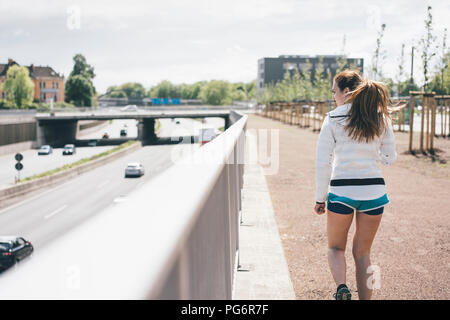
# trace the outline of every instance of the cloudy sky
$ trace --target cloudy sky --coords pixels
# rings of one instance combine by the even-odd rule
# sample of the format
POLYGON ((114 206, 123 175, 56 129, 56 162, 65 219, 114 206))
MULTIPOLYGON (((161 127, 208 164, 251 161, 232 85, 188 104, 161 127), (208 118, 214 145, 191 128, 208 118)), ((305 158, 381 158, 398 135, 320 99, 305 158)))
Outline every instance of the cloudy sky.
MULTIPOLYGON (((0 63, 5 63, 9 57, 24 65, 49 65, 67 77, 73 67, 72 56, 81 52, 95 68, 96 76, 94 83, 98 92, 104 92, 108 86, 131 81, 140 82, 147 88, 165 79, 178 83, 190 83, 201 80, 222 79, 232 81, 249 81, 256 79, 257 59, 264 57, 274 57, 285 54, 296 55, 340 54, 343 49, 344 34, 346 39, 345 53, 351 57, 363 57, 368 67, 375 49, 377 33, 382 23, 387 24, 382 44, 387 54, 383 69, 388 76, 395 77, 402 42, 406 45, 408 63, 404 66, 409 70, 410 51, 413 44, 417 45, 425 31, 424 22, 428 5, 433 7, 434 31, 438 44, 442 43, 444 27, 449 29, 450 1, 418 0, 339 1, 305 0, 141 0, 114 1, 95 0, 49 1, 0 0, 0 63)), ((415 69, 420 72, 420 55, 416 53, 415 69)))

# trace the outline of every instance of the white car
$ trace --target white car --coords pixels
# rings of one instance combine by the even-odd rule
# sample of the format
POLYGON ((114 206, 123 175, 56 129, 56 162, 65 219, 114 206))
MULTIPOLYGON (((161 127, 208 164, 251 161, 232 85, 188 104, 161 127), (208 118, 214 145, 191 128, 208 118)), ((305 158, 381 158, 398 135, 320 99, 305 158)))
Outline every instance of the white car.
POLYGON ((53 149, 50 145, 43 145, 38 151, 38 155, 48 155, 52 153, 53 149))
POLYGON ((139 108, 135 105, 129 105, 125 106, 125 107, 120 110, 122 111, 137 111, 138 109, 139 108))
POLYGON ((132 176, 136 176, 141 177, 145 172, 144 167, 139 163, 128 163, 127 167, 125 169, 125 178, 132 176))

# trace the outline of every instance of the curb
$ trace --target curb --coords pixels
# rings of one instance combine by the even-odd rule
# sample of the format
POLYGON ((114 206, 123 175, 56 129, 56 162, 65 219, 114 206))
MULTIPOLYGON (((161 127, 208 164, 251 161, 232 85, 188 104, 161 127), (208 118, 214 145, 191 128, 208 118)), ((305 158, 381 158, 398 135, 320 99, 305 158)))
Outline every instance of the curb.
POLYGON ((128 147, 114 153, 75 167, 57 173, 50 176, 43 177, 35 180, 4 188, 5 189, 0 189, 0 202, 13 199, 33 192, 40 189, 52 187, 67 181, 86 172, 117 159, 125 155, 135 151, 142 147, 142 143, 140 141, 128 147))

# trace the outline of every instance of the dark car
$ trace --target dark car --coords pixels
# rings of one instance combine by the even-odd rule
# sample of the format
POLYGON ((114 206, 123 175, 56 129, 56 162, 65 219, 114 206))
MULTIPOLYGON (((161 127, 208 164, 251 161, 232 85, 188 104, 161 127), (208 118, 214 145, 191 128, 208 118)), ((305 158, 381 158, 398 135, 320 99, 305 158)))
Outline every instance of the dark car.
POLYGON ((21 237, 13 236, 5 237, 0 235, 0 272, 4 271, 32 254, 33 250, 34 250, 32 244, 28 241, 21 237))
POLYGON ((72 155, 76 153, 76 150, 75 145, 71 144, 66 144, 64 147, 62 154, 65 155, 72 155))
POLYGON ((120 136, 127 136, 127 130, 125 129, 121 129, 120 132, 120 136))

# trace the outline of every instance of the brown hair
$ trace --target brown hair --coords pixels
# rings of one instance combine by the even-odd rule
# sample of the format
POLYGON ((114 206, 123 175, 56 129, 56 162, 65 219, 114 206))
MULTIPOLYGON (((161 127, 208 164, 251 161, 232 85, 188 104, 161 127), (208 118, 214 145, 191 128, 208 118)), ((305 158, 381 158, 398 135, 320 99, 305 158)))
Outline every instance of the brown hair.
POLYGON ((334 79, 335 82, 341 91, 344 91, 346 87, 347 88, 351 91, 355 90, 356 88, 363 80, 361 76, 357 71, 351 70, 344 70, 335 76, 334 79))
POLYGON ((349 122, 345 128, 348 132, 350 137, 360 142, 364 141, 368 142, 374 139, 375 135, 379 137, 387 126, 386 119, 390 117, 388 110, 388 105, 390 97, 388 88, 382 83, 366 79, 358 85, 356 89, 350 92, 347 101, 352 103, 349 113, 349 122))

